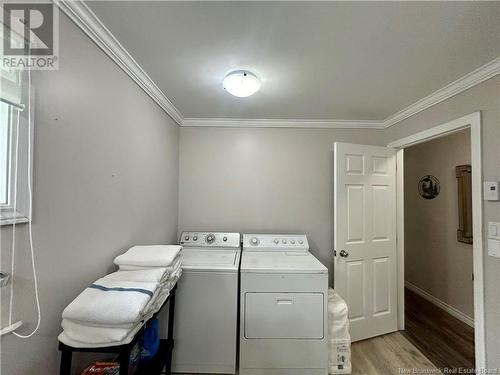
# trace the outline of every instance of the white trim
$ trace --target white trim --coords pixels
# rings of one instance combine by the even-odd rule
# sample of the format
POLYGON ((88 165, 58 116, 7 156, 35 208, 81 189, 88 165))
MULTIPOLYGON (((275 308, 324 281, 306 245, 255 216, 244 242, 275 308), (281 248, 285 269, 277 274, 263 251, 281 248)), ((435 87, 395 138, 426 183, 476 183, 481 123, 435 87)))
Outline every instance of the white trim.
POLYGON ((179 126, 196 127, 256 127, 291 128, 343 128, 376 129, 387 128, 430 107, 464 91, 500 73, 500 56, 493 60, 429 95, 383 120, 342 120, 328 119, 324 120, 294 119, 263 119, 205 118, 184 118, 182 114, 167 97, 117 39, 84 2, 80 0, 54 0, 61 10, 89 37, 173 119, 179 126))
POLYGON ((411 135, 390 143, 386 146, 394 148, 404 148, 408 147, 434 139, 445 136, 450 134, 470 127, 470 123, 480 120, 480 112, 476 112, 457 119, 411 135))
MULTIPOLYGON (((404 272, 405 269, 404 264, 404 240, 405 242, 404 222, 404 149, 399 149, 396 153, 396 195, 397 203, 396 201, 397 213, 397 254, 396 258, 397 266, 397 279, 398 285, 404 284, 405 277, 404 272)), ((405 330, 404 292, 404 288, 398 288, 397 293, 398 317, 398 330, 405 330)))
POLYGON ((417 294, 431 303, 440 308, 448 313, 471 327, 474 327, 474 319, 450 305, 441 300, 422 289, 415 285, 407 281, 406 281, 404 285, 408 289, 417 294))
POLYGON ((134 81, 179 125, 182 123, 183 117, 179 111, 136 61, 85 3, 80 0, 54 0, 61 10, 93 41, 134 81))
MULTIPOLYGON (((474 296, 474 318, 475 352, 476 370, 486 369, 485 326, 484 282, 483 239, 482 233, 483 227, 482 174, 482 159, 481 112, 475 112, 462 117, 390 143, 387 147, 403 148, 441 137, 460 130, 470 128, 471 138, 472 193, 473 239, 474 237, 473 248, 474 296)), ((404 244, 398 247, 398 257, 404 256, 404 244)), ((398 205, 398 217, 404 216, 403 206, 398 205)), ((400 293, 398 293, 398 309, 404 309, 404 301, 399 301, 400 293)), ((399 282, 398 288, 404 288, 404 283, 399 282)), ((403 165, 398 164, 398 169, 403 169, 403 165)))
POLYGON ((251 119, 243 118, 239 119, 235 118, 185 118, 182 123, 182 127, 241 127, 264 128, 332 128, 351 129, 355 128, 364 129, 384 129, 383 123, 379 121, 363 120, 318 120, 296 119, 251 119))
POLYGON ((482 168, 482 141, 481 118, 480 112, 476 112, 474 117, 471 121, 470 127, 471 135, 471 155, 472 177, 472 195, 473 245, 473 261, 474 283, 474 309, 475 331, 475 354, 476 368, 480 369, 486 367, 485 328, 484 293, 484 271, 483 248, 483 196, 482 181, 483 177, 482 168))
POLYGON ((460 93, 493 77, 500 73, 500 57, 497 58, 482 66, 440 89, 398 112, 390 116, 384 120, 384 126, 387 128, 397 123, 445 100, 460 93))

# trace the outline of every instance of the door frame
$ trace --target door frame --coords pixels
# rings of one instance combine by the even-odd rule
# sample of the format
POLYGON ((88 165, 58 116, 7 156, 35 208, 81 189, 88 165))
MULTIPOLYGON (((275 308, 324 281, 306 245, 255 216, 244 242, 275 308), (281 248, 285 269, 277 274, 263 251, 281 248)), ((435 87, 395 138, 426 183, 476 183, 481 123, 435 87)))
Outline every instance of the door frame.
POLYGON ((404 196, 404 149, 411 146, 448 135, 461 130, 470 129, 471 143, 472 189, 473 246, 474 302, 474 327, 475 357, 476 369, 484 369, 486 365, 485 338, 484 280, 483 239, 483 206, 482 183, 482 150, 481 127, 481 113, 478 111, 400 139, 392 142, 386 146, 397 149, 397 249, 397 266, 398 274, 397 278, 398 288, 398 329, 404 330, 404 196))

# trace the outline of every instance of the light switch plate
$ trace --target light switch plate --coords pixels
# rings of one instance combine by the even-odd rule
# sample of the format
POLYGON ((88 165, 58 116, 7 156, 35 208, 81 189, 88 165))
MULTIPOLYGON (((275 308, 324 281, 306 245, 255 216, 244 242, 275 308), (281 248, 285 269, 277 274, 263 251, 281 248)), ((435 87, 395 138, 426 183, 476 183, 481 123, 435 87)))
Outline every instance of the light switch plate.
POLYGON ((488 234, 487 232, 488 240, 488 254, 491 256, 500 258, 500 222, 488 222, 488 234))
POLYGON ((491 201, 496 201, 500 200, 500 193, 499 188, 500 183, 497 181, 485 181, 483 185, 483 192, 484 200, 491 201))
POLYGON ((488 238, 500 240, 500 222, 488 222, 488 231, 487 236, 488 238))
POLYGON ((488 239, 488 253, 490 256, 500 258, 500 240, 490 239, 488 239))

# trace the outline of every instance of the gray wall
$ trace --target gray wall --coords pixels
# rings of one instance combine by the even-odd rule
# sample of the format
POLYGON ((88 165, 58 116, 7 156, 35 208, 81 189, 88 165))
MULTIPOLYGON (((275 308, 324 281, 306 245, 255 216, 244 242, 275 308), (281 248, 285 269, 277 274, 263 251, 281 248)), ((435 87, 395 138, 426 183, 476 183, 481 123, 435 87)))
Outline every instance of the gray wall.
MULTIPOLYGON (((476 111, 481 111, 482 117, 482 145, 483 179, 489 181, 500 181, 500 76, 496 76, 458 95, 428 109, 386 130, 386 138, 387 142, 397 139, 460 117, 476 111)), ((499 290, 500 280, 500 259, 487 256, 486 237, 488 221, 500 221, 500 202, 484 202, 483 220, 485 279, 486 339, 487 361, 487 367, 500 368, 500 294, 499 290)))
MULTIPOLYGON (((1 373, 6 375, 57 374, 59 357, 56 338, 60 331, 61 310, 89 283, 111 270, 113 257, 134 244, 174 243, 177 239, 178 171, 178 153, 179 133, 177 125, 127 76, 82 33, 65 16, 61 15, 60 71, 36 73, 34 77, 36 92, 34 161, 34 208, 33 227, 42 312, 42 324, 38 333, 25 341, 8 334, 1 338, 1 373)), ((22 319, 26 324, 21 333, 31 332, 36 316, 28 249, 26 225, 19 225, 15 303, 15 319, 22 319)), ((1 228, 1 268, 6 271, 10 266, 11 225, 1 228)), ((2 326, 6 325, 8 308, 8 294, 4 287, 1 298, 2 326)))
POLYGON ((378 130, 308 129, 261 128, 257 129, 237 128, 181 128, 179 215, 179 230, 231 230, 245 232, 305 232, 309 237, 312 251, 327 267, 332 268, 333 230, 333 205, 332 200, 333 178, 333 146, 335 141, 371 144, 383 144, 383 132, 378 130))
POLYGON ((404 150, 404 168, 405 242, 405 281, 409 282, 468 316, 473 318, 473 287, 472 274, 473 268, 472 245, 457 241, 458 215, 458 192, 455 168, 458 165, 470 164, 470 131, 466 130, 408 148, 404 150), (438 177, 440 184, 440 194, 432 200, 421 198, 418 189, 418 183, 421 177, 428 174, 438 177))

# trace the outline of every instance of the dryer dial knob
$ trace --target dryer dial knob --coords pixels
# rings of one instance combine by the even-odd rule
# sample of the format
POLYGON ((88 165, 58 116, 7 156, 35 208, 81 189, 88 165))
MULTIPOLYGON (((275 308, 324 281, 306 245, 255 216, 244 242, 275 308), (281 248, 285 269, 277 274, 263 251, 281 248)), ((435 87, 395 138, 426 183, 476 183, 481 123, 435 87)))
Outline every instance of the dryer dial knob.
POLYGON ((279 240, 278 239, 274 239, 274 242, 275 244, 279 244, 279 240))
POLYGON ((185 236, 185 240, 188 241, 190 237, 189 236, 185 236))
POLYGON ((208 244, 212 244, 215 240, 215 235, 213 234, 208 234, 206 237, 206 241, 208 244))
POLYGON ((198 237, 197 236, 193 236, 193 240, 196 241, 197 241, 198 237))
POLYGON ((259 241, 257 237, 253 237, 250 239, 250 243, 255 246, 259 244, 259 241))

